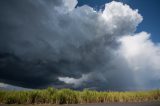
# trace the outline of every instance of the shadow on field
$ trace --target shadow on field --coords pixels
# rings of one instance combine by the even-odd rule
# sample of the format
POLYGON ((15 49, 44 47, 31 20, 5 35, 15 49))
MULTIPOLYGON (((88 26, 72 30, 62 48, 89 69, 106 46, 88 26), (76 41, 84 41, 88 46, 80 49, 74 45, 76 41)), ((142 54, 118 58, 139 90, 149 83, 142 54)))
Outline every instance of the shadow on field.
POLYGON ((103 104, 105 103, 101 104, 81 104, 71 105, 67 105, 70 106, 160 106, 160 102, 150 102, 148 103, 113 103, 103 104))
POLYGON ((105 103, 93 104, 65 104, 61 105, 51 104, 38 104, 30 105, 32 104, 27 105, 26 103, 26 105, 18 104, 0 104, 0 106, 160 106, 160 102, 150 102, 148 103, 107 103, 109 104, 105 103))

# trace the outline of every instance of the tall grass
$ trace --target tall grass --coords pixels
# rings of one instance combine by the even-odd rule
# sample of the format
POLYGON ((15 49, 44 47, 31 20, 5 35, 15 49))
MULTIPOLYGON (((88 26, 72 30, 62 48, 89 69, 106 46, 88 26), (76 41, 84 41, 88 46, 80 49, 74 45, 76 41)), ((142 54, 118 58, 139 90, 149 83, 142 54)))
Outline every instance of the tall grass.
POLYGON ((5 104, 75 104, 80 103, 78 104, 87 103, 102 103, 121 102, 143 102, 156 101, 160 101, 160 90, 145 91, 137 92, 101 92, 90 90, 77 91, 69 89, 60 89, 60 90, 53 88, 50 87, 50 88, 42 90, 37 90, 19 91, 11 91, 1 90, 0 93, 0 103, 5 104))

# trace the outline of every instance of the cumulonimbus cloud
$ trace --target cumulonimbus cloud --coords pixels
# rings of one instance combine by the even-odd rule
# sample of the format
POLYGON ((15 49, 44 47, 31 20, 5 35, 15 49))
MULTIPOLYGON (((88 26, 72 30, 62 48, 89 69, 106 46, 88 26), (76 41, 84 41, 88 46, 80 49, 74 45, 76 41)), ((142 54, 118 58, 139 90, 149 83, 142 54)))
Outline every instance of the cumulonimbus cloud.
POLYGON ((41 0, 37 1, 29 0, 11 0, 12 5, 7 1, 0 1, 0 9, 1 14, 0 21, 0 33, 1 37, 0 42, 0 80, 5 83, 32 88, 37 88, 50 86, 61 87, 66 87, 80 89, 86 88, 118 90, 125 90, 158 87, 160 86, 157 82, 153 87, 152 81, 158 82, 160 77, 158 73, 160 67, 158 66, 159 52, 159 45, 152 42, 149 37, 148 33, 144 32, 136 34, 135 32, 137 27, 143 18, 138 12, 138 10, 131 9, 129 6, 120 2, 113 1, 106 4, 104 10, 96 11, 91 7, 86 5, 82 6, 76 6, 78 2, 77 0, 41 0), (146 60, 151 60, 150 62, 146 63, 146 60))

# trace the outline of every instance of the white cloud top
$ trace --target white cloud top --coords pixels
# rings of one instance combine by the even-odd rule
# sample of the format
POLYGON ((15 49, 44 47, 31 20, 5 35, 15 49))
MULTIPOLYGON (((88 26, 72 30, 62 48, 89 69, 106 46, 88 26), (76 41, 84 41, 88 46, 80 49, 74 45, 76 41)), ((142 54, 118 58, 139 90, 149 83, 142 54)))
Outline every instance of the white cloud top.
POLYGON ((105 7, 105 8, 102 15, 106 21, 106 22, 113 31, 114 33, 114 31, 120 33, 118 34, 129 33, 133 33, 136 29, 136 28, 138 25, 143 19, 141 15, 139 14, 137 9, 135 10, 132 9, 127 5, 120 2, 117 2, 113 1, 111 2, 106 4, 105 7))

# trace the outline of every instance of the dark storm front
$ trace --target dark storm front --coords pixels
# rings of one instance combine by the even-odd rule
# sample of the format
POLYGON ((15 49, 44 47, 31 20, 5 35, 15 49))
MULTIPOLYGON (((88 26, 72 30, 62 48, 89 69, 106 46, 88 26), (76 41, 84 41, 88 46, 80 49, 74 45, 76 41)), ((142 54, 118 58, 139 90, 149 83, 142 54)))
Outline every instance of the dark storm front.
POLYGON ((0 74, 0 87, 4 89, 12 89, 16 87, 33 88, 45 88, 49 86, 53 86, 57 88, 62 88, 83 89, 85 88, 97 90, 116 90, 120 91, 129 90, 138 90, 155 89, 160 87, 159 82, 160 77, 159 70, 160 69, 159 65, 160 55, 159 56, 160 47, 150 39, 150 34, 144 31, 137 33, 136 31, 137 27, 145 17, 142 17, 138 10, 132 8, 126 4, 114 1, 105 4, 104 9, 100 11, 96 11, 93 7, 85 5, 81 6, 77 5, 78 1, 76 0, 41 0, 37 1, 29 0, 1 0, 0 3, 0 74))

